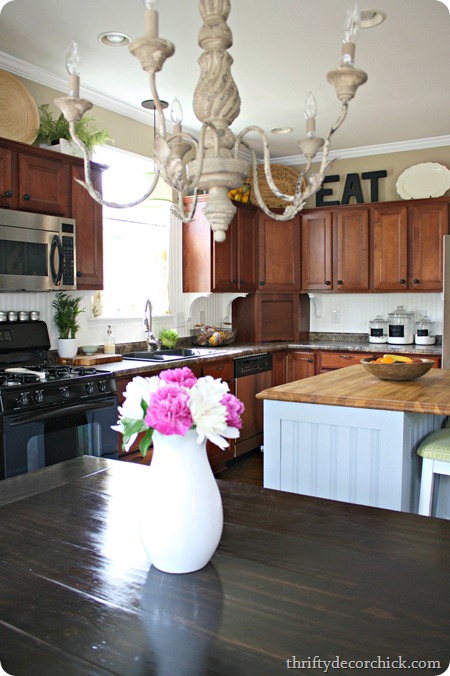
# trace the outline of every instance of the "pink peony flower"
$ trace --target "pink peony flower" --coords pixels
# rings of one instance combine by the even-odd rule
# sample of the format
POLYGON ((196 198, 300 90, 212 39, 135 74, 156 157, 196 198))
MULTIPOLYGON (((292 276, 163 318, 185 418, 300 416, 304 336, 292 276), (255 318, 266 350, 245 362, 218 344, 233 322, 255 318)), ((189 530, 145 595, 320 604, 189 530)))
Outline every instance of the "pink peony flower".
POLYGON ((245 408, 243 403, 236 397, 232 393, 227 393, 222 398, 221 402, 225 407, 227 412, 226 415, 226 422, 228 426, 240 429, 242 428, 242 421, 241 416, 245 408))
POLYGON ((162 434, 167 435, 171 435, 175 434, 184 436, 192 425, 192 417, 188 406, 189 398, 189 392, 175 383, 170 383, 161 387, 150 395, 148 406, 145 418, 145 423, 148 427, 153 428, 162 434))
POLYGON ((181 367, 183 368, 178 368, 166 370, 160 373, 159 377, 162 382, 166 384, 175 383, 182 387, 189 389, 194 386, 197 381, 196 377, 191 370, 187 367, 181 367))

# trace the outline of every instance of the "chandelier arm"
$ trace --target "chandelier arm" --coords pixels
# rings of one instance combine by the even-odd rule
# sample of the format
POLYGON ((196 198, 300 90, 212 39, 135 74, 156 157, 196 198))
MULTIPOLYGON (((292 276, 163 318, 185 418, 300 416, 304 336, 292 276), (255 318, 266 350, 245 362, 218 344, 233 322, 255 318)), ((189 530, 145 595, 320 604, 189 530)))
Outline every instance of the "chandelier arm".
POLYGON ((185 209, 184 199, 183 201, 184 196, 180 191, 178 194, 178 206, 177 208, 174 203, 171 208, 171 209, 175 216, 184 222, 190 222, 194 218, 195 212, 197 206, 198 194, 197 189, 195 189, 192 202, 190 209, 185 209))
POLYGON ((91 168, 91 154, 85 145, 78 136, 75 129, 75 120, 69 121, 69 129, 71 137, 75 144, 79 147, 83 154, 84 162, 84 166, 85 182, 75 178, 77 183, 83 186, 94 200, 104 206, 115 208, 129 208, 138 205, 147 199, 152 193, 155 188, 159 178, 159 170, 155 167, 155 175, 149 188, 145 195, 131 203, 121 204, 104 200, 100 192, 95 189, 92 181, 91 168))
POLYGON ((157 112, 158 124, 158 134, 164 139, 166 139, 166 121, 164 115, 163 110, 156 86, 155 72, 149 72, 149 83, 152 96, 155 106, 157 112))

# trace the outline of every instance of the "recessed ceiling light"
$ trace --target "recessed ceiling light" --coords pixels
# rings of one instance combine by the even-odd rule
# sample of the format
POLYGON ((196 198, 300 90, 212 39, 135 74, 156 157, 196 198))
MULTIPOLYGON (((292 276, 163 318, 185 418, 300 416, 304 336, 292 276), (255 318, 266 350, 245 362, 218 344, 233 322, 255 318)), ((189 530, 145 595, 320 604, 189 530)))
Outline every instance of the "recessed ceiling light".
POLYGON ((125 47, 129 45, 131 41, 130 37, 123 33, 115 31, 108 31, 110 32, 105 32, 97 36, 97 38, 102 45, 109 47, 125 47))
POLYGON ((278 128, 273 128, 271 131, 271 133, 278 135, 282 135, 292 133, 293 129, 294 128, 286 127, 276 127, 278 128))
POLYGON ((370 10, 361 10, 361 28, 369 28, 374 27, 382 23, 386 19, 386 15, 383 11, 368 9, 370 10))

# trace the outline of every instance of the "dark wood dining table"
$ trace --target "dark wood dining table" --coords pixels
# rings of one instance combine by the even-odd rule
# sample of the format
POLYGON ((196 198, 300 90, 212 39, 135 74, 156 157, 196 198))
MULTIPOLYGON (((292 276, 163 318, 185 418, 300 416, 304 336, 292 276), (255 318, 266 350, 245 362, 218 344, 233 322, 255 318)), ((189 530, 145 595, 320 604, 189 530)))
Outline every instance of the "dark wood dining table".
POLYGON ((126 676, 270 675, 288 673, 291 668, 307 674, 342 673, 363 674, 375 669, 386 674, 398 674, 400 668, 412 668, 416 674, 442 674, 450 662, 450 521, 268 490, 258 486, 218 480, 224 507, 224 531, 216 553, 205 569, 186 575, 165 574, 152 567, 139 538, 139 505, 150 468, 124 462, 83 457, 0 482, 0 661, 2 669, 13 676, 56 676, 116 674, 126 676))

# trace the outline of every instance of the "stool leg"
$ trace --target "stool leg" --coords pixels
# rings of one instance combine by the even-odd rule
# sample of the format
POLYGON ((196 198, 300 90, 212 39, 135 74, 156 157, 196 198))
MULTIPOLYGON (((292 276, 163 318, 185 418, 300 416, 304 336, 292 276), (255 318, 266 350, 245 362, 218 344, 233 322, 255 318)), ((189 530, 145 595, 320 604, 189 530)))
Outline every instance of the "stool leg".
POLYGON ((433 465, 433 460, 429 459, 423 458, 419 502, 418 514, 430 516, 432 508, 433 484, 434 480, 433 465))

